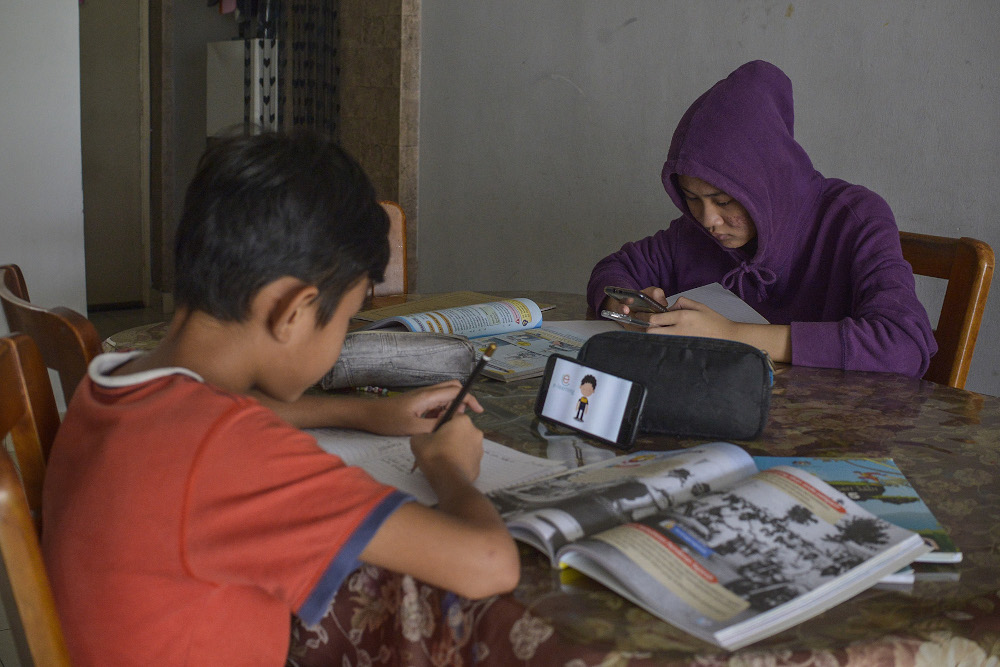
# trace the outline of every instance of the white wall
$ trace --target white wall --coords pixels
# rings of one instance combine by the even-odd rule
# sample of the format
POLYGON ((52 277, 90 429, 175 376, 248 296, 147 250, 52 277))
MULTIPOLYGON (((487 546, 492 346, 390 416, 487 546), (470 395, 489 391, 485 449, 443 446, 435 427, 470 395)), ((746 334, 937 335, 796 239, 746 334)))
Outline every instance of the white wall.
MULTIPOLYGON (((887 198, 902 229, 984 239, 1000 252, 1000 188, 994 183, 1000 169, 1000 7, 995 0, 822 1, 642 0, 509 0, 505 2, 426 0, 422 3, 421 65, 419 291, 461 289, 550 289, 583 293, 593 263, 625 242, 650 234, 678 215, 658 180, 671 135, 683 111, 700 93, 744 62, 761 57, 782 67, 794 82, 797 136, 822 174, 866 185, 887 198)), ((1000 337, 1000 277, 983 323, 967 388, 1000 396, 1000 352, 990 343, 1000 337)), ((922 278, 917 288, 935 321, 944 287, 922 278)))
MULTIPOLYGON (((3 2, 3 19, 0 23, 0 138, 0 264, 16 263, 23 269, 32 301, 48 306, 63 305, 86 313, 81 166, 78 0, 11 0, 3 2)), ((0 314, 3 332, 9 331, 0 314)))

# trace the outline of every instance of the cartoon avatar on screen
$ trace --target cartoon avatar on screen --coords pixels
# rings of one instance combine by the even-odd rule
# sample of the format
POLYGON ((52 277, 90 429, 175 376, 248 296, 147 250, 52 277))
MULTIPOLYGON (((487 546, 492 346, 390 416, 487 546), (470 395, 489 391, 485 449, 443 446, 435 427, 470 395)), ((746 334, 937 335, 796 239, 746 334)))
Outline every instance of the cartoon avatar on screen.
POLYGON ((581 398, 578 400, 576 417, 574 419, 578 421, 584 421, 584 416, 589 406, 589 397, 592 396, 596 388, 597 381, 594 375, 587 374, 583 378, 580 385, 581 398))

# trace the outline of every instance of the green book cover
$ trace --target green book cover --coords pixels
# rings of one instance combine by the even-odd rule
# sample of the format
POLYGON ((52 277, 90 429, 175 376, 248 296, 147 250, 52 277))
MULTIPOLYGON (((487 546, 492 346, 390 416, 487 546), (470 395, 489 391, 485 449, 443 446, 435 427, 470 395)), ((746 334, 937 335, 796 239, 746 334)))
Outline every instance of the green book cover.
POLYGON ((754 456, 758 470, 764 470, 780 465, 792 466, 810 472, 842 492, 870 512, 894 524, 918 533, 935 549, 918 558, 916 562, 933 563, 956 563, 961 561, 963 555, 891 458, 862 458, 784 457, 754 456))

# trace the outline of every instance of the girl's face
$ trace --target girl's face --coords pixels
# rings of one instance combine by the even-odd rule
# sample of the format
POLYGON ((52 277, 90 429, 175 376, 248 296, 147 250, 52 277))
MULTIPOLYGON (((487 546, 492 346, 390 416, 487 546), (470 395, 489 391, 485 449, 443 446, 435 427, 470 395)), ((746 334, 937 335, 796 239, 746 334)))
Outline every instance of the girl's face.
POLYGON ((678 181, 691 215, 724 247, 732 249, 741 248, 756 237, 756 227, 745 208, 736 200, 712 185, 700 179, 685 175, 678 175, 678 181))

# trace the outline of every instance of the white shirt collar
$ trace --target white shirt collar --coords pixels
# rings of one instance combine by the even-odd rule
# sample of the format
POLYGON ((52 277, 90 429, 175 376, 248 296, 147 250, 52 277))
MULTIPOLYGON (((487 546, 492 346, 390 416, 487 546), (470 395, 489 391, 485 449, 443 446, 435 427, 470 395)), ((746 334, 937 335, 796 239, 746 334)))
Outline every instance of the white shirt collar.
POLYGON ((113 388, 128 387, 171 375, 177 374, 189 376, 199 382, 205 382, 199 374, 182 367, 168 367, 160 368, 117 376, 109 375, 112 371, 134 358, 146 353, 142 351, 120 353, 108 353, 100 354, 92 360, 88 367, 88 375, 98 385, 107 388, 113 388))

